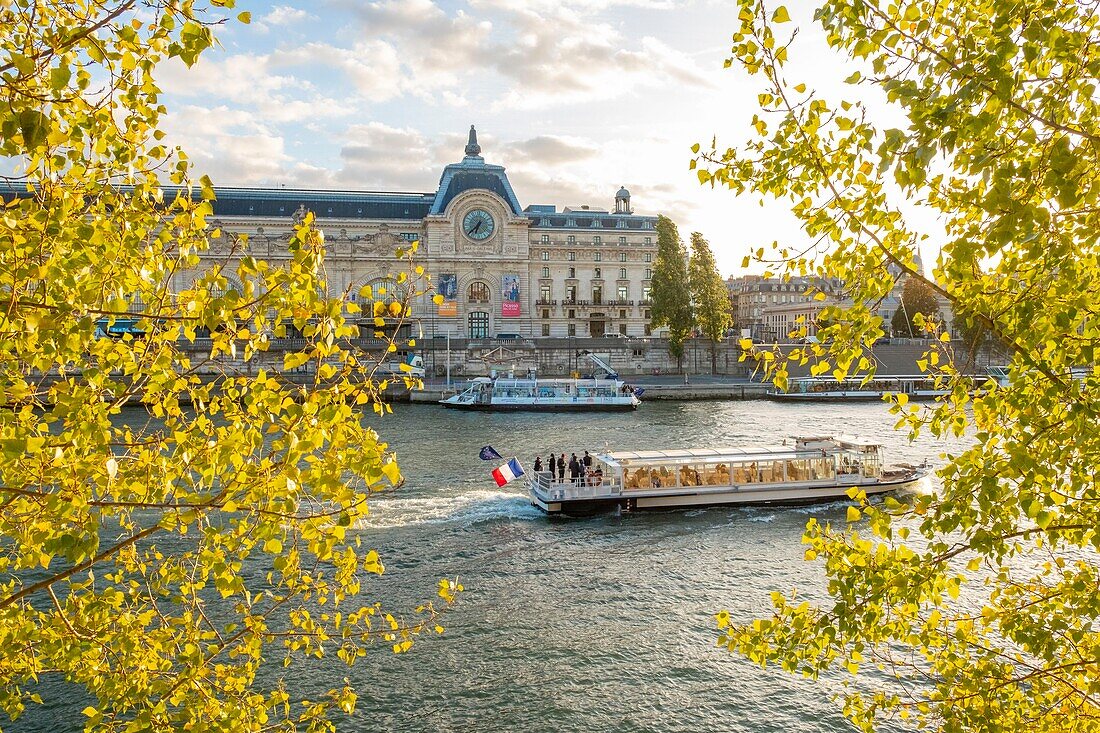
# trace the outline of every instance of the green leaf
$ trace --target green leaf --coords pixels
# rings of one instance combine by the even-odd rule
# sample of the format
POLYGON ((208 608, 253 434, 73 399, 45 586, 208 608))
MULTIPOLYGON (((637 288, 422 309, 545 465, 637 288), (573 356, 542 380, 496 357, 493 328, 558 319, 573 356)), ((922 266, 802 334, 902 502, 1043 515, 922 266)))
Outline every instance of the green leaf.
POLYGON ((40 111, 31 109, 23 109, 18 114, 18 122, 20 131, 22 135, 25 149, 29 152, 35 151, 43 145, 50 130, 50 122, 48 117, 40 111))

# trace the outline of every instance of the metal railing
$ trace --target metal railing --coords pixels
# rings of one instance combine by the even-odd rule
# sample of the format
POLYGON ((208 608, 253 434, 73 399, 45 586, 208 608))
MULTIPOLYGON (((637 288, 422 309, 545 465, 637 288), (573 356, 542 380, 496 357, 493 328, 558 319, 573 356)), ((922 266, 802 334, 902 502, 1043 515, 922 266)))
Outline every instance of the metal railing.
POLYGON ((583 499, 610 498, 621 495, 621 489, 617 482, 605 479, 600 485, 590 485, 583 483, 584 479, 580 478, 575 482, 571 479, 560 481, 552 480, 550 472, 542 471, 534 475, 533 482, 536 492, 540 497, 550 501, 565 501, 583 499))

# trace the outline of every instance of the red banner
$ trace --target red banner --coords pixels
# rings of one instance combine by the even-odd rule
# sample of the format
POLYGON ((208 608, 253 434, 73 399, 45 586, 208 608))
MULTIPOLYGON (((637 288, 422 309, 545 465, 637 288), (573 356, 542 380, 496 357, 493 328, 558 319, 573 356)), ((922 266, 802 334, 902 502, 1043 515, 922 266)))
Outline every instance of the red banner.
POLYGON ((508 301, 506 300, 502 302, 502 317, 520 317, 520 303, 515 301, 508 301))

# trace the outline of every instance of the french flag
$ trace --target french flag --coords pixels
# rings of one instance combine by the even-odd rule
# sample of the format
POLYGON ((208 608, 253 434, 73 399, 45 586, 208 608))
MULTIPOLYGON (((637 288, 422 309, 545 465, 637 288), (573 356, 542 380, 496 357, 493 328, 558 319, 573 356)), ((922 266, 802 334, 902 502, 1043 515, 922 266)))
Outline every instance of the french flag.
POLYGON ((492 475, 498 486, 501 487, 513 480, 525 474, 519 462, 516 458, 512 458, 504 465, 492 471, 492 475))

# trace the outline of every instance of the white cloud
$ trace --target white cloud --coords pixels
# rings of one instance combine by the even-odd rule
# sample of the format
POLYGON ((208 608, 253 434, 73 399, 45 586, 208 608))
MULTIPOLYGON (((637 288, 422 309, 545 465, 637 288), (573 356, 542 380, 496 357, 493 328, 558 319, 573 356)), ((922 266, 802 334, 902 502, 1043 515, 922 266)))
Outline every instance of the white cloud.
POLYGON ((434 191, 443 167, 448 161, 445 149, 436 141, 431 140, 418 131, 410 128, 397 128, 374 122, 349 127, 343 135, 345 142, 340 152, 342 168, 334 174, 332 180, 339 185, 373 190, 434 191))
POLYGON ((222 57, 204 56, 190 69, 177 59, 166 63, 161 67, 159 82, 167 93, 186 98, 223 102, 241 108, 248 108, 259 118, 271 123, 299 122, 312 119, 340 117, 352 114, 354 107, 347 102, 319 94, 311 83, 299 77, 277 73, 278 65, 270 54, 241 53, 222 57))
POLYGON ((592 141, 572 137, 551 135, 541 135, 529 139, 506 144, 497 154, 504 160, 517 161, 522 159, 536 161, 545 165, 554 165, 588 159, 598 155, 598 146, 592 141))
POLYGON ((277 181, 283 175, 285 166, 293 159, 285 152, 284 139, 267 128, 246 111, 220 106, 210 108, 188 105, 176 109, 165 120, 164 126, 169 144, 180 145, 192 161, 197 172, 210 175, 215 182, 224 185, 249 185, 277 181))
POLYGON ((309 13, 303 10, 289 6, 275 6, 271 11, 260 19, 260 23, 270 26, 280 26, 297 24, 313 18, 309 13))
POLYGON ((365 101, 385 101, 398 96, 401 92, 399 65, 396 48, 382 41, 364 41, 346 49, 319 42, 312 42, 290 49, 274 51, 268 59, 270 70, 291 69, 327 73, 338 70, 344 74, 365 101))
MULTIPOLYGON (((365 4, 345 3, 358 16, 365 31, 380 39, 393 50, 391 60, 400 59, 399 66, 387 65, 386 71, 399 77, 393 81, 410 94, 451 104, 461 104, 472 97, 486 95, 486 83, 504 84, 509 91, 496 97, 495 108, 531 108, 621 95, 642 86, 670 82, 707 87, 706 77, 690 57, 651 37, 642 37, 632 45, 616 27, 598 19, 597 11, 607 10, 603 3, 581 2, 521 4, 502 0, 471 0, 470 7, 478 16, 459 10, 450 15, 432 0, 380 0, 365 4)), ((667 3, 625 0, 621 4, 658 8, 666 7, 667 3)))

